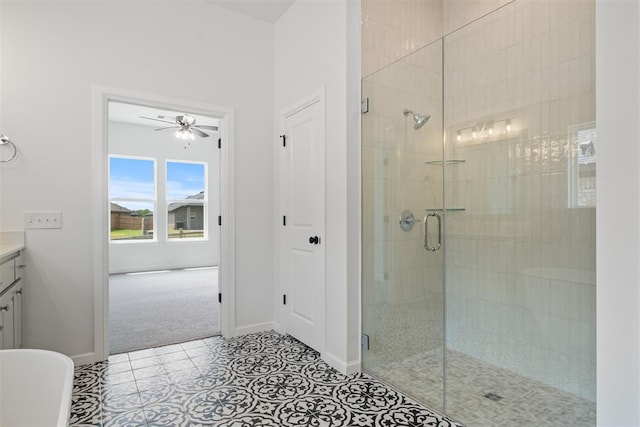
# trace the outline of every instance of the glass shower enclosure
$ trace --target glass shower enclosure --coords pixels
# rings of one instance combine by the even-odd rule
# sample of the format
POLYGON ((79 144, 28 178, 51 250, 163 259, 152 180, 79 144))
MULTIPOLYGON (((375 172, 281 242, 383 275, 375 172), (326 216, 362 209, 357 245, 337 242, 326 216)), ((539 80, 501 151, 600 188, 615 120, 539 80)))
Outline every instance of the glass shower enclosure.
POLYGON ((552 425, 595 425, 595 174, 596 156, 593 2, 527 2, 515 1, 362 79, 363 97, 369 98, 369 109, 362 117, 362 266, 362 328, 369 346, 362 354, 363 369, 433 409, 467 426, 552 425), (554 16, 546 25, 513 25, 528 16, 554 16))

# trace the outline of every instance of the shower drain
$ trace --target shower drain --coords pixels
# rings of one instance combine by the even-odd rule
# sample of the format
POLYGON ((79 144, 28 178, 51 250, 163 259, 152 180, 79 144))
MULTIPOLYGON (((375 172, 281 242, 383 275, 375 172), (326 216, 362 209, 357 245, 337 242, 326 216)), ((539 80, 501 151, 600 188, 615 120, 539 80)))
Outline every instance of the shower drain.
POLYGON ((484 397, 493 401, 499 401, 503 399, 503 397, 497 394, 493 393, 488 393, 484 395, 484 397))

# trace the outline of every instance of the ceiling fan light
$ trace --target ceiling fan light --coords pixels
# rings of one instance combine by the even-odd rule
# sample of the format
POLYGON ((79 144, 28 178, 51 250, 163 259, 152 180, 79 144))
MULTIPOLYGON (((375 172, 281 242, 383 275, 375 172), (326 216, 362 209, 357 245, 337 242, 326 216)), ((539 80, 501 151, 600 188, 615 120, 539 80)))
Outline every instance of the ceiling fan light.
POLYGON ((176 138, 177 138, 184 141, 191 141, 195 139, 195 137, 191 131, 191 129, 179 129, 175 134, 176 138))

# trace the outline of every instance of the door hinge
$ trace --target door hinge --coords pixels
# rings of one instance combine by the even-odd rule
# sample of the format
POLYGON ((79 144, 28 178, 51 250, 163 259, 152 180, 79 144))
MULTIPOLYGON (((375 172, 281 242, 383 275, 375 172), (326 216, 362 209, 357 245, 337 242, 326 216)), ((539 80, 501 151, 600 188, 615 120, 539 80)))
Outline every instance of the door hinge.
POLYGON ((283 305, 286 305, 286 294, 284 294, 283 297, 283 305))
POLYGON ((361 349, 364 350, 369 350, 369 336, 366 334, 362 334, 361 337, 361 349))
POLYGON ((361 113, 363 114, 368 113, 369 109, 369 99, 370 98, 366 97, 365 98, 361 100, 361 113))
POLYGON ((282 138, 282 141, 283 147, 286 147, 286 135, 282 134, 284 135, 280 135, 280 138, 282 138))
POLYGON ((221 226, 222 224, 222 220, 221 216, 218 216, 218 225, 221 226))
POLYGON ((218 293, 218 302, 221 303, 222 303, 222 294, 220 293, 218 293))
POLYGON ((219 138, 218 141, 218 148, 221 149, 221 138, 219 138))
POLYGON ((286 226, 286 216, 283 216, 283 226, 286 226))

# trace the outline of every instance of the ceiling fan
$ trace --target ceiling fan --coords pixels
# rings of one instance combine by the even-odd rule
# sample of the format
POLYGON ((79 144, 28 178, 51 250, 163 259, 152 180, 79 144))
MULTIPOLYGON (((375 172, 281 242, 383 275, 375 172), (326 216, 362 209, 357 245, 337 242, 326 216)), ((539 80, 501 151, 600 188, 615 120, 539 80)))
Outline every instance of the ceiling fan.
POLYGON ((158 116, 158 118, 142 116, 138 116, 141 118, 171 124, 171 126, 162 127, 153 130, 158 131, 169 129, 178 129, 176 132, 176 137, 185 140, 194 140, 194 134, 200 137, 205 138, 209 137, 210 135, 202 130, 203 129, 207 130, 218 131, 218 127, 209 125, 197 125, 195 117, 185 114, 175 116, 175 121, 166 120, 163 116, 158 116))

